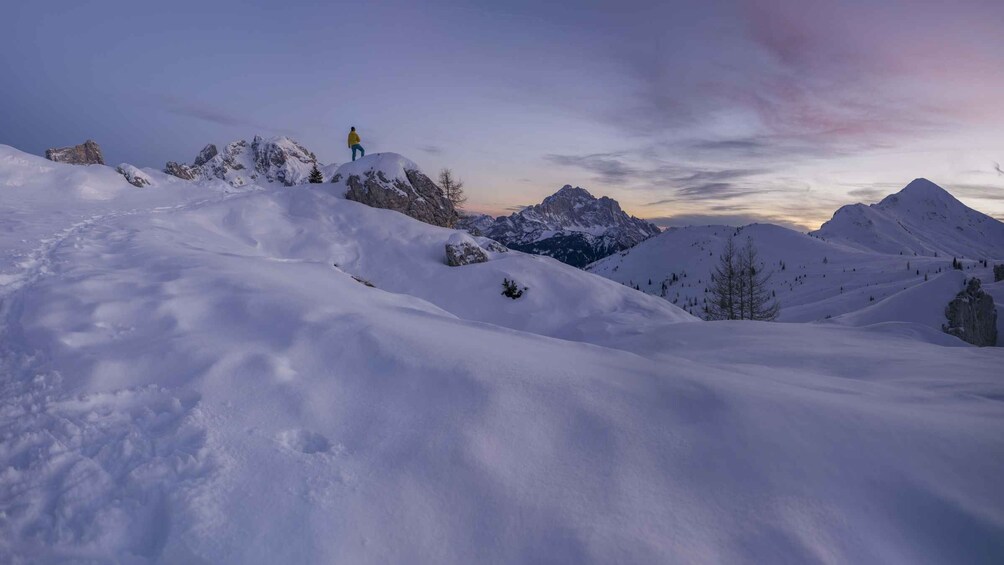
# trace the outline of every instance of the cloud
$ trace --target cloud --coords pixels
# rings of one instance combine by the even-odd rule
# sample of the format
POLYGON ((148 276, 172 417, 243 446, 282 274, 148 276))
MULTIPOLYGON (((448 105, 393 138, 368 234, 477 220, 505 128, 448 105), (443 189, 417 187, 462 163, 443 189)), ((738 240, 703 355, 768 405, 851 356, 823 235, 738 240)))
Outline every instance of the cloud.
POLYGON ((426 145, 422 146, 419 146, 418 149, 426 153, 434 155, 438 155, 444 152, 443 148, 438 146, 432 145, 426 145))
POLYGON ((173 114, 197 119, 219 125, 234 127, 244 127, 280 133, 294 133, 286 128, 278 128, 233 115, 214 107, 202 103, 189 101, 169 96, 162 97, 165 111, 173 114))
POLYGON ((805 231, 805 227, 778 216, 767 214, 748 213, 732 214, 712 214, 692 213, 658 217, 644 218, 662 228, 711 225, 722 225, 738 227, 755 223, 769 223, 781 226, 801 232, 805 231))
POLYGON ((867 188, 861 188, 850 190, 847 194, 852 197, 865 201, 876 201, 881 199, 890 194, 888 188, 869 187, 867 188))
POLYGON ((620 155, 611 153, 599 153, 586 155, 567 155, 551 154, 544 156, 545 160, 562 166, 577 167, 596 174, 601 181, 612 184, 623 184, 638 172, 620 159, 620 155))

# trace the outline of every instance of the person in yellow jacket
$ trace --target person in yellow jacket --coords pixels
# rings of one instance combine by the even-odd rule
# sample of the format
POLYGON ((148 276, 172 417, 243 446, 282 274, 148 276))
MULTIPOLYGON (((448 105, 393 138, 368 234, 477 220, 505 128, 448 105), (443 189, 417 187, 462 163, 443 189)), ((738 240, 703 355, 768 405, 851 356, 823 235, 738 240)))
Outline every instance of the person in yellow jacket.
POLYGON ((357 150, 360 152, 361 156, 365 156, 365 150, 360 144, 361 140, 359 135, 356 131, 356 127, 352 126, 348 135, 348 147, 352 149, 352 160, 356 161, 356 154, 357 150))

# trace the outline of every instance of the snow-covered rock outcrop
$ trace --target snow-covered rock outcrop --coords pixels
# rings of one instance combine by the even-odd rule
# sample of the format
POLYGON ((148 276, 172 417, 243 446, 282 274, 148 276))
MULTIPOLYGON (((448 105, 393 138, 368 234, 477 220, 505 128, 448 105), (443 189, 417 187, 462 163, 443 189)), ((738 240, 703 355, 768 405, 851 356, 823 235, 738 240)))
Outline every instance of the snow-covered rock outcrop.
POLYGON ((461 266, 476 263, 482 263, 488 261, 488 254, 478 244, 472 237, 461 232, 457 232, 451 236, 445 245, 446 261, 449 266, 461 266))
POLYGON ((49 160, 62 163, 82 165, 97 164, 104 164, 103 155, 99 146, 94 140, 87 140, 82 144, 70 147, 47 149, 45 156, 49 160))
POLYGON ((493 219, 487 215, 465 217, 460 225, 473 234, 487 236, 500 242, 513 249, 552 257, 574 266, 580 267, 632 246, 661 232, 657 226, 624 213, 616 200, 606 197, 596 198, 583 188, 566 185, 554 194, 545 198, 541 204, 528 207, 511 215, 493 219))
POLYGON ((186 180, 209 179, 224 180, 234 187, 240 187, 253 183, 276 183, 288 186, 306 183, 312 168, 318 164, 316 156, 302 145, 286 136, 267 138, 256 136, 251 141, 237 140, 227 145, 221 153, 213 144, 205 145, 191 166, 168 161, 163 171, 186 180))
POLYGON ((952 256, 975 258, 1004 258, 1004 223, 966 206, 941 187, 926 179, 920 178, 910 183, 898 193, 890 195, 874 205, 855 204, 843 206, 812 235, 858 248, 883 253, 952 256))
POLYGON ((426 223, 444 227, 454 225, 458 216, 453 205, 445 196, 442 190, 410 160, 396 153, 380 153, 370 155, 340 166, 335 172, 330 182, 336 185, 336 191, 348 199, 374 207, 395 210, 426 223))
POLYGON ((126 163, 122 163, 116 167, 116 171, 123 175, 129 183, 137 187, 142 187, 151 185, 152 181, 149 175, 138 168, 132 165, 126 163))
POLYGON ((949 321, 944 327, 944 331, 974 345, 981 346, 994 346, 997 342, 997 311, 993 298, 982 289, 980 279, 974 277, 968 280, 966 288, 955 297, 945 308, 945 316, 949 321))

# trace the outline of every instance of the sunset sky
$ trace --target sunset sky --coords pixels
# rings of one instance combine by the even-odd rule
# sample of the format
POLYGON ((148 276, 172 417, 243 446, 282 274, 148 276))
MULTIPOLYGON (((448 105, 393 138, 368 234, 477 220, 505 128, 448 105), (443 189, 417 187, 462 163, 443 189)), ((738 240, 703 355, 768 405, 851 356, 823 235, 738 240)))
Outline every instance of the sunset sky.
POLYGON ((191 162, 202 145, 261 135, 289 135, 317 153, 322 163, 350 160, 344 139, 350 125, 358 127, 368 152, 402 152, 431 173, 447 165, 467 181, 470 210, 500 214, 537 201, 568 183, 616 198, 631 213, 668 225, 769 221, 813 230, 841 204, 875 201, 918 177, 928 177, 974 208, 1004 219, 1004 2, 753 1, 621 2, 268 2, 254 6, 233 2, 22 2, 3 7, 0 30, 4 64, 0 103, 0 142, 40 155, 48 147, 98 140, 108 162, 160 167, 168 160, 191 162))

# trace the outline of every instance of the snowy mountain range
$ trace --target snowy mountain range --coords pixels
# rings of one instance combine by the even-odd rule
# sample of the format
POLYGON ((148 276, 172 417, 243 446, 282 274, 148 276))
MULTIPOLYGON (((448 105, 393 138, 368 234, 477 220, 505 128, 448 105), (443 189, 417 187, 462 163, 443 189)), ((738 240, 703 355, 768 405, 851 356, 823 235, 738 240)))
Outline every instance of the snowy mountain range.
POLYGON ((320 166, 314 154, 297 142, 286 136, 267 138, 256 136, 251 141, 239 140, 229 143, 221 153, 214 144, 208 144, 200 152, 191 165, 168 162, 163 171, 186 180, 205 179, 221 179, 238 188, 259 181, 291 186, 307 182, 310 172, 315 165, 320 166))
POLYGON ((895 254, 979 258, 1004 258, 1004 223, 966 206, 941 187, 926 179, 919 178, 913 181, 900 191, 872 205, 854 204, 841 207, 828 222, 811 234, 826 240, 845 244, 859 249, 895 254))
MULTIPOLYGON (((927 326, 939 329, 944 321, 944 306, 963 286, 963 279, 953 274, 953 257, 960 257, 964 275, 993 283, 992 262, 983 263, 979 260, 1004 258, 1004 246, 998 236, 1004 225, 963 205, 943 189, 921 178, 874 206, 855 205, 842 207, 819 231, 808 234, 769 224, 755 224, 739 228, 724 226, 697 226, 671 228, 637 246, 586 266, 586 270, 669 300, 695 315, 703 316, 712 274, 727 236, 753 239, 766 269, 772 271, 772 289, 781 305, 780 321, 794 322, 820 321, 834 318, 875 321, 879 310, 887 321, 918 321, 917 312, 923 311, 927 326), (846 316, 907 292, 912 301, 918 301, 912 309, 883 307, 868 315, 846 316)), ((999 329, 1004 330, 1004 316, 998 316, 999 329)), ((895 298, 892 303, 901 303, 904 298, 895 298)))
MULTIPOLYGON (((250 183, 235 191, 228 173, 185 180, 152 169, 64 164, 0 146, 0 562, 201 563, 674 563, 992 563, 1003 553, 1004 494, 1002 349, 973 347, 927 324, 935 304, 971 272, 936 273, 944 258, 876 254, 767 225, 742 229, 781 250, 793 288, 867 268, 869 288, 893 291, 917 268, 931 277, 899 302, 867 301, 857 316, 819 324, 702 321, 668 301, 546 257, 497 249, 475 264, 447 266, 444 246, 467 234, 347 198, 351 176, 363 194, 372 176, 380 199, 420 166, 398 155, 367 155, 327 184, 283 186, 274 163, 250 177, 251 160, 228 171, 250 183), (527 290, 517 300, 501 293, 507 279, 527 290)), ((597 263, 621 274, 674 253, 690 260, 716 254, 718 241, 735 227, 672 230, 597 263)), ((667 291, 694 287, 698 262, 667 291)))
POLYGON ((545 198, 542 203, 525 208, 508 216, 493 218, 486 215, 468 216, 463 219, 460 226, 477 235, 484 235, 502 243, 510 248, 534 254, 550 256, 570 265, 580 267, 616 252, 629 248, 646 239, 660 233, 659 228, 652 223, 633 217, 622 211, 617 201, 605 196, 596 198, 583 188, 566 185, 554 194, 545 198))

